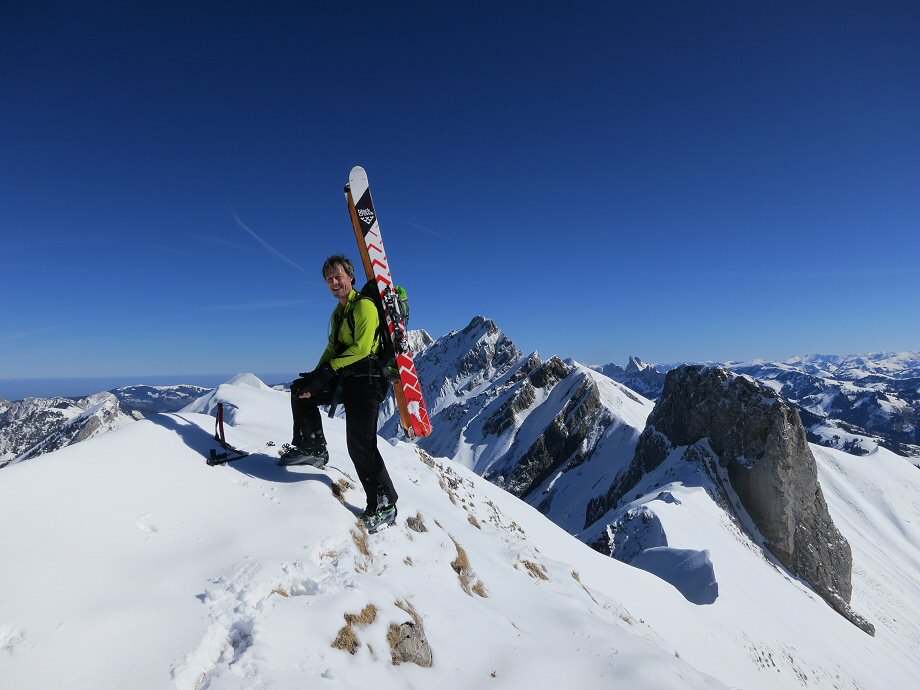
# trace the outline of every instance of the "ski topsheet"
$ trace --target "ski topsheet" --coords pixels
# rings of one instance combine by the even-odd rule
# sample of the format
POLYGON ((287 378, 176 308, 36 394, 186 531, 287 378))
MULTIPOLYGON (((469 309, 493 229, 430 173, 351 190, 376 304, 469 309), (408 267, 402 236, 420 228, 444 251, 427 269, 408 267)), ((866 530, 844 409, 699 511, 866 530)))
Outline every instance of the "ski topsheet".
POLYGON ((394 383, 394 389, 403 427, 409 437, 425 437, 431 434, 431 425, 408 340, 405 323, 397 304, 398 300, 381 234, 377 215, 371 196, 367 175, 362 167, 356 166, 351 170, 346 195, 353 225, 367 279, 375 282, 380 294, 386 317, 386 324, 395 348, 400 380, 394 383))

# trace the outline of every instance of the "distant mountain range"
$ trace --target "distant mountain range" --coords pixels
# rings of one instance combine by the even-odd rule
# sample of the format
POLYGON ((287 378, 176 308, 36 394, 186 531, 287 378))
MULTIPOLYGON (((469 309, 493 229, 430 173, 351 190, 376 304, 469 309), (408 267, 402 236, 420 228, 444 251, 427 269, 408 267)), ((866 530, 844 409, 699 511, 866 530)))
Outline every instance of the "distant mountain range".
MULTIPOLYGON (((818 355, 791 358, 782 362, 762 361, 721 363, 723 367, 748 376, 767 385, 792 403, 801 415, 811 442, 857 454, 865 454, 880 446, 907 457, 920 458, 920 352, 842 356, 818 355)), ((625 368, 610 363, 595 369, 652 399, 660 397, 666 372, 675 365, 657 366, 646 364, 633 356, 625 368)))
MULTIPOLYGON (((229 530, 216 542, 238 544, 231 532, 249 533, 259 518, 273 522, 311 495, 309 523, 319 563, 331 558, 322 579, 308 582, 284 565, 284 589, 273 579, 258 582, 259 591, 317 596, 331 575, 366 586, 386 570, 386 597, 393 597, 392 577, 406 577, 416 595, 421 580, 408 569, 430 567, 444 546, 458 579, 488 572, 490 587, 501 581, 492 566, 511 556, 516 583, 494 602, 517 601, 516 589, 545 583, 544 598, 565 584, 631 628, 637 620, 621 616, 581 582, 582 572, 605 568, 602 581, 640 606, 639 623, 659 604, 666 613, 655 620, 653 639, 667 631, 704 671, 724 674, 729 687, 903 687, 920 640, 916 540, 905 539, 918 513, 916 419, 920 355, 815 356, 779 361, 655 367, 632 356, 625 366, 588 367, 571 360, 523 353, 492 320, 477 315, 466 327, 435 340, 422 330, 410 334, 435 431, 412 446, 398 443, 399 420, 391 400, 381 409, 380 434, 393 442, 380 447, 400 481, 401 504, 413 524, 437 514, 427 538, 408 523, 377 537, 373 549, 392 556, 375 574, 364 564, 341 571, 336 564, 352 515, 325 493, 335 475, 339 493, 354 490, 337 474, 350 472, 341 420, 327 421, 334 475, 308 468, 278 468, 266 440, 285 441, 288 397, 247 374, 217 388, 133 386, 80 399, 33 399, 0 405, 0 466, 111 431, 101 439, 0 472, 7 501, 44 482, 45 472, 70 473, 84 490, 100 487, 129 447, 132 472, 147 472, 162 482, 119 476, 134 492, 151 489, 147 505, 119 516, 118 523, 136 521, 143 555, 160 531, 170 545, 190 513, 170 513, 176 477, 200 487, 184 510, 199 511, 202 490, 226 496, 224 506, 253 502, 237 519, 213 522, 229 530), (543 519, 506 495, 511 492, 601 555, 555 556, 523 538, 543 519), (249 457, 219 468, 203 469, 218 400, 227 405, 230 441, 255 450, 249 457), (478 570, 464 565, 457 527, 468 545, 503 534, 498 544, 470 551, 478 570), (86 472, 69 468, 72 461, 97 469, 92 481, 81 483, 86 472), (169 478, 145 460, 154 455, 169 470, 169 478), (181 415, 152 414, 182 409, 181 415)), ((227 640, 227 656, 191 653, 177 668, 191 686, 221 674, 254 644, 271 650, 271 639, 252 623, 264 612, 253 608, 204 641, 227 640)), ((16 620, 0 632, 20 652, 34 633, 16 620)), ((226 603, 220 619, 240 611, 240 597, 207 594, 205 600, 226 603)), ((438 584, 437 602, 445 599, 441 566, 423 579, 438 584)), ((229 589, 250 569, 248 564, 225 571, 229 589)), ((230 549, 235 558, 251 559, 252 547, 230 549)), ((92 507, 121 510, 121 503, 101 500, 92 507)), ((495 610, 492 604, 468 609, 469 616, 495 610)), ((45 501, 77 500, 68 491, 45 501)), ((661 687, 658 676, 634 687, 661 687)), ((584 623, 561 608, 575 630, 584 623)), ((431 622, 457 619, 453 599, 449 615, 431 622)), ((569 537, 543 525, 540 534, 569 537)), ((291 511, 290 524, 302 526, 302 516, 291 511)), ((48 522, 38 538, 59 528, 48 522)), ((176 601, 192 599, 186 586, 176 601)))
POLYGON ((198 386, 183 385, 169 386, 155 386, 136 385, 116 389, 81 398, 56 397, 48 398, 27 398, 17 402, 0 401, 0 466, 31 458, 113 430, 156 412, 169 412, 181 409, 208 390, 198 386))
MULTIPOLYGON (((412 343, 434 426, 434 434, 420 444, 434 455, 450 457, 548 511, 575 477, 566 473, 584 463, 602 444, 605 455, 620 441, 625 443, 615 454, 625 463, 656 399, 660 396, 667 371, 677 365, 653 365, 631 356, 625 366, 614 364, 585 366, 555 356, 544 361, 537 352, 525 356, 493 321, 479 315, 465 328, 435 340, 423 331, 412 331, 412 343)), ((849 356, 816 355, 779 361, 729 362, 720 365, 764 383, 791 402, 802 417, 810 442, 862 455, 880 446, 907 457, 920 458, 920 352, 849 356)), ((83 398, 28 398, 18 402, 0 401, 0 466, 37 455, 104 432, 154 413, 177 411, 210 389, 190 385, 156 386, 126 386, 83 398)), ((392 401, 381 410, 381 436, 398 437, 398 426, 392 401)), ((584 515, 555 516, 573 527, 584 515)))

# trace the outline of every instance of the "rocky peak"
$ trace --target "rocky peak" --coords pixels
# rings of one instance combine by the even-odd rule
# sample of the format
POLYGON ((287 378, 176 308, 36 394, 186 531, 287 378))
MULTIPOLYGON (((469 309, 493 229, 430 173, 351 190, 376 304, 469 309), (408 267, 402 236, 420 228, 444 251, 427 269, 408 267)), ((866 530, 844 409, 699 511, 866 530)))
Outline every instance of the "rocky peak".
POLYGON ((650 366, 640 360, 638 357, 630 356, 628 363, 624 370, 626 374, 638 374, 650 366))
POLYGON ((641 435, 632 464, 618 490, 625 491, 645 473, 660 465, 674 450, 707 440, 742 506, 763 538, 763 543, 786 568, 812 586, 836 610, 869 633, 875 631, 871 625, 850 609, 852 556, 850 546, 834 524, 817 479, 817 467, 798 413, 771 389, 718 367, 681 366, 667 374, 664 390, 641 435))
POLYGON ((544 362, 530 372, 528 377, 533 386, 540 389, 551 387, 569 375, 574 371, 574 367, 568 365, 557 356, 553 356, 548 361, 544 362))
POLYGON ((636 356, 631 356, 625 367, 614 364, 590 367, 593 369, 639 393, 646 398, 654 400, 660 396, 664 382, 665 374, 655 366, 644 362, 636 356))
POLYGON ((415 361, 421 373, 424 369, 422 379, 426 387, 426 400, 430 389, 433 399, 442 394, 446 386, 454 391, 454 395, 464 395, 473 392, 506 373, 517 364, 523 355, 514 344, 492 321, 477 315, 463 330, 450 333, 429 346, 415 361))
POLYGON ((420 329, 408 331, 408 339, 410 348, 414 355, 417 356, 435 342, 433 338, 427 331, 420 329))

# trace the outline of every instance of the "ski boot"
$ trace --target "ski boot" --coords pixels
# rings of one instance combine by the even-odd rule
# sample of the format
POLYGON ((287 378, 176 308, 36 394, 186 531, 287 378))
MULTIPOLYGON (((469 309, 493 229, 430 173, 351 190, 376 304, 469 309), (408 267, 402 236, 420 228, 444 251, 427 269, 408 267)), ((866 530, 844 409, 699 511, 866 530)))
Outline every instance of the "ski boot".
POLYGON ((369 509, 362 513, 360 517, 369 534, 375 533, 395 523, 397 515, 397 509, 395 504, 386 504, 385 506, 372 511, 369 509))
POLYGON ((325 467, 329 459, 329 455, 326 446, 315 441, 311 441, 301 446, 288 444, 284 444, 279 454, 280 458, 279 464, 283 466, 302 465, 309 465, 321 469, 325 467))

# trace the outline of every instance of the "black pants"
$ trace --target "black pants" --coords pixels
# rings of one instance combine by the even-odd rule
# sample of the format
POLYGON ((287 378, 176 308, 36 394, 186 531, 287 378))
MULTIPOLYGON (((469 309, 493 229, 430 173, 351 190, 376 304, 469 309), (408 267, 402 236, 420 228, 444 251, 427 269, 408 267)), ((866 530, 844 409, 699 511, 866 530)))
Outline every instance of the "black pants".
POLYGON ((341 380, 341 401, 345 410, 347 448, 367 497, 367 508, 376 509, 378 495, 385 495, 391 504, 395 504, 398 496, 377 446, 377 422, 380 404, 385 396, 389 385, 385 378, 363 375, 335 376, 327 386, 305 399, 297 398, 299 386, 295 383, 292 388, 293 443, 299 446, 313 439, 325 443, 319 406, 331 404, 336 387, 341 380))

